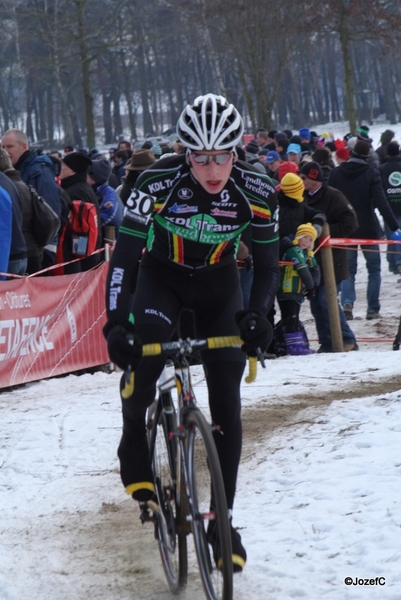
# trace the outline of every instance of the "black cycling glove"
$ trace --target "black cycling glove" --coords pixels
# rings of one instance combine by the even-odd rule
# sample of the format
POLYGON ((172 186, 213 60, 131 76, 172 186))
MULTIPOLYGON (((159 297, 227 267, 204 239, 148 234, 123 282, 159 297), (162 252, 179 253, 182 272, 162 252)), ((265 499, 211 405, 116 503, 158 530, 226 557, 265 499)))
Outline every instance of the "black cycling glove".
POLYGON ((124 371, 130 368, 133 372, 137 368, 142 356, 142 343, 139 337, 135 332, 134 327, 130 322, 123 323, 107 323, 102 330, 107 341, 108 351, 111 361, 124 371))
POLYGON ((240 331, 240 336, 244 343, 241 349, 249 356, 257 356, 257 351, 259 348, 262 353, 266 351, 272 341, 273 335, 273 330, 269 320, 256 309, 249 308, 244 310, 238 311, 235 316, 235 319, 240 331))

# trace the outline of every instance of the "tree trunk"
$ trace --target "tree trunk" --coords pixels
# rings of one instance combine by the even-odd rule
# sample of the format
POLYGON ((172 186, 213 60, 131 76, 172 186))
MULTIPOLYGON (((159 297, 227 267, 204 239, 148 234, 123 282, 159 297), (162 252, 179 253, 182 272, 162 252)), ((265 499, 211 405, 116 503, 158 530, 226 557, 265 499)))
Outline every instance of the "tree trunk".
POLYGON ((90 58, 88 54, 85 35, 85 7, 88 0, 73 0, 77 8, 78 18, 78 37, 81 62, 82 80, 82 87, 85 109, 86 131, 86 143, 89 148, 95 147, 96 142, 95 129, 93 111, 93 100, 90 87, 90 58))
POLYGON ((133 109, 132 95, 131 84, 130 85, 131 79, 129 69, 125 61, 124 53, 122 50, 119 54, 121 63, 122 73, 122 85, 127 105, 129 122, 130 126, 131 134, 131 140, 135 140, 137 138, 136 125, 136 115, 133 109))
POLYGON ((340 5, 340 18, 339 31, 341 48, 343 60, 344 74, 344 79, 345 95, 347 111, 347 116, 349 123, 350 131, 352 132, 356 131, 356 115, 354 95, 354 87, 351 58, 350 54, 347 15, 346 0, 338 0, 340 5))
POLYGON ((53 98, 53 86, 49 82, 46 87, 46 114, 47 136, 50 145, 53 146, 54 144, 54 121, 53 98))
POLYGON ((149 82, 147 80, 146 74, 144 53, 144 49, 141 43, 138 48, 138 63, 139 79, 141 99, 142 103, 143 121, 143 133, 145 137, 148 134, 154 135, 153 125, 151 115, 149 109, 148 98, 148 94, 147 96, 149 82))

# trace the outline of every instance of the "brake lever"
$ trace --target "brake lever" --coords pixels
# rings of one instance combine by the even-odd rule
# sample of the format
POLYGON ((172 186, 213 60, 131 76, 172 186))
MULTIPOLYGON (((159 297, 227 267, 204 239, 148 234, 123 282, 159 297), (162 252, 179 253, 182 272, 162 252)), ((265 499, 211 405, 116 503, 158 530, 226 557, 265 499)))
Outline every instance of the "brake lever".
MULTIPOLYGON (((263 354, 260 348, 257 348, 256 351, 256 355, 262 366, 262 368, 266 368, 266 366, 263 354)), ((252 331, 254 329, 256 325, 256 321, 255 320, 251 320, 250 322, 249 320, 249 326, 252 331)))

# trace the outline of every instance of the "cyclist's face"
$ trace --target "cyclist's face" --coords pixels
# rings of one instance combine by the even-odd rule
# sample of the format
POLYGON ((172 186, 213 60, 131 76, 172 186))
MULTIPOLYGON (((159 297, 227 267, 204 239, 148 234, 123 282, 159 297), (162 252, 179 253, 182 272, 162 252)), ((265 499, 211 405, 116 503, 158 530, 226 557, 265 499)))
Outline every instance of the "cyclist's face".
POLYGON ((188 158, 192 171, 194 177, 206 191, 212 194, 220 193, 228 181, 232 169, 234 156, 232 152, 210 151, 203 151, 190 154, 188 158), (195 161, 197 156, 205 156, 214 157, 218 155, 223 155, 227 157, 227 161, 223 164, 217 164, 215 160, 211 160, 208 164, 201 164, 195 161))

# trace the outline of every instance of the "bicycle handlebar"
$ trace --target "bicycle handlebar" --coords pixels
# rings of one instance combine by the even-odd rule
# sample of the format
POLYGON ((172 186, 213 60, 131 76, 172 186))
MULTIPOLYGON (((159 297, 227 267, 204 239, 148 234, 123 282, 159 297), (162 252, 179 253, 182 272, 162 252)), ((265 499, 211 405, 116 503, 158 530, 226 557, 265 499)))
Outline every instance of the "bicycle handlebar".
MULTIPOLYGON (((201 340, 183 339, 161 343, 153 343, 142 345, 142 356, 149 357, 163 354, 170 355, 178 354, 190 356, 195 351, 206 349, 216 349, 241 345, 243 344, 243 340, 237 336, 218 336, 201 340)), ((134 372, 129 369, 125 372, 126 378, 125 385, 121 392, 122 397, 125 399, 131 396, 134 390, 134 372)), ((256 380, 258 357, 249 356, 249 365, 248 373, 245 378, 245 382, 249 384, 256 380)))
MULTIPOLYGON (((148 357, 163 354, 172 354, 177 353, 182 354, 191 355, 193 351, 198 351, 204 349, 216 349, 235 346, 243 344, 243 340, 237 336, 220 336, 203 339, 205 340, 190 340, 192 339, 172 341, 160 343, 145 344, 142 348, 142 355, 148 357)), ((248 374, 245 378, 246 383, 251 383, 256 380, 257 370, 257 357, 249 357, 249 369, 248 374)))

